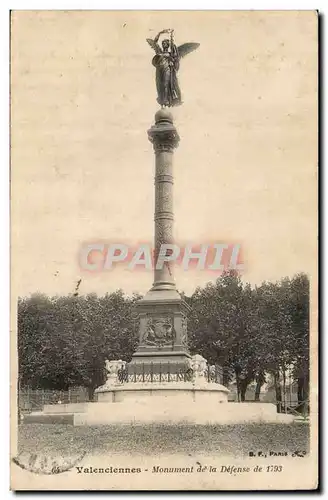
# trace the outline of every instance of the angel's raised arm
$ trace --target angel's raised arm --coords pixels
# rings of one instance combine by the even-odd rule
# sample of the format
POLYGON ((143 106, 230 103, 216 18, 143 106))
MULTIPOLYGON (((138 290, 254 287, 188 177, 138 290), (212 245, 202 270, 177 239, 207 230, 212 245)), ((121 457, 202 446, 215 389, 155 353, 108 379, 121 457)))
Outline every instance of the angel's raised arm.
POLYGON ((169 29, 164 29, 158 33, 154 39, 155 40, 148 38, 146 39, 149 44, 157 54, 162 52, 162 50, 158 42, 160 35, 164 34, 165 33, 170 33, 173 31, 169 29))
POLYGON ((164 32, 162 31, 160 31, 156 36, 154 39, 154 42, 157 43, 161 34, 164 32))

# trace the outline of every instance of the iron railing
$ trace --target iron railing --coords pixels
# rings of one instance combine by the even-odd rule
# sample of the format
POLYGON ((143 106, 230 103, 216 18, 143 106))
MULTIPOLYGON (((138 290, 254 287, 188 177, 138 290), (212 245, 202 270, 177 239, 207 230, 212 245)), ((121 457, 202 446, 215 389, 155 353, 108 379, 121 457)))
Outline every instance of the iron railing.
POLYGON ((29 413, 33 411, 38 411, 42 410, 45 404, 55 404, 76 403, 89 401, 88 389, 85 387, 72 387, 66 391, 60 390, 32 389, 28 386, 18 389, 18 408, 23 413, 29 413))
POLYGON ((164 363, 152 363, 139 363, 122 366, 118 371, 118 381, 122 383, 130 382, 131 383, 151 383, 174 382, 191 382, 200 377, 209 382, 218 383, 222 384, 223 376, 223 372, 221 367, 217 365, 208 366, 202 373, 196 373, 190 368, 186 367, 182 367, 175 363, 166 362, 164 363))
POLYGON ((303 418, 301 419, 307 420, 309 417, 310 411, 309 400, 305 400, 303 401, 299 401, 292 403, 288 403, 281 401, 277 402, 277 412, 280 413, 285 413, 294 415, 296 417, 303 418))

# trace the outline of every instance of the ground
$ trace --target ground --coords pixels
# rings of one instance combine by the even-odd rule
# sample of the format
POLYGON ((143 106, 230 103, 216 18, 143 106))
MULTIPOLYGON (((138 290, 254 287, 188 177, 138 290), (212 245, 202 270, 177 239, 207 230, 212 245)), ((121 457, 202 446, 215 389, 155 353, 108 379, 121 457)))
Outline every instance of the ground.
POLYGON ((50 424, 23 424, 19 426, 19 453, 32 453, 73 455, 85 452, 93 455, 109 453, 114 454, 136 454, 155 455, 175 453, 190 455, 196 454, 243 456, 248 456, 249 452, 268 451, 286 452, 290 453, 308 451, 309 447, 309 426, 305 423, 294 423, 292 424, 258 424, 236 425, 181 425, 177 426, 155 425, 74 427, 70 425, 50 424))

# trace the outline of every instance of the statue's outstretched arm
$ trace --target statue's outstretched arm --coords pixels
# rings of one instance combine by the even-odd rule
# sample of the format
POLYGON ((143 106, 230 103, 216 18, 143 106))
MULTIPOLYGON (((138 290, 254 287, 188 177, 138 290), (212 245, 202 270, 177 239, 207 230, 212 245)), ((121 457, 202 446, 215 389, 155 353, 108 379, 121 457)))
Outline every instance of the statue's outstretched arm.
POLYGON ((171 30, 167 29, 166 29, 159 32, 154 39, 146 38, 148 39, 146 39, 148 43, 157 54, 161 53, 162 51, 158 42, 160 36, 165 33, 171 33, 171 30))
POLYGON ((151 47, 156 53, 156 54, 160 54, 162 51, 160 46, 158 43, 158 42, 160 35, 166 32, 167 32, 167 30, 163 30, 159 32, 154 39, 147 38, 146 40, 151 47))
POLYGON ((154 42, 157 43, 161 34, 165 31, 163 30, 159 32, 154 39, 154 42))
POLYGON ((159 38, 161 34, 168 33, 172 33, 173 30, 169 29, 165 29, 161 31, 160 31, 156 37, 155 37, 154 41, 157 43, 159 38))

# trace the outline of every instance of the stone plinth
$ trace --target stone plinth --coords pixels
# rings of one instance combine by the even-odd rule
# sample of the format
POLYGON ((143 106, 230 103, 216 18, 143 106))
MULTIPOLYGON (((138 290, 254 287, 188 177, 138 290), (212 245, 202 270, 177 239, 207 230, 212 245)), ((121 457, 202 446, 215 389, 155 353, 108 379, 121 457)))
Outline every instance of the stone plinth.
POLYGON ((133 401, 127 401, 115 404, 101 403, 95 403, 84 413, 74 415, 74 425, 85 425, 132 424, 197 425, 234 424, 257 423, 292 423, 294 419, 293 415, 278 414, 274 405, 267 403, 258 404, 248 403, 225 403, 214 399, 211 403, 208 399, 205 405, 200 402, 188 403, 186 406, 186 401, 178 397, 170 402, 164 401, 157 401, 156 405, 153 401, 144 401, 137 403, 133 401), (107 410, 106 405, 111 407, 111 411, 107 410))
POLYGON ((176 363, 182 368, 186 367, 187 361, 190 357, 187 342, 187 317, 189 310, 189 306, 181 298, 176 290, 150 290, 142 300, 138 303, 139 325, 139 342, 138 347, 132 358, 131 364, 150 363, 156 364, 161 363, 176 363))
POLYGON ((154 425, 158 424, 165 425, 225 425, 263 423, 277 423, 292 424, 295 420, 292 415, 278 414, 275 405, 268 403, 233 403, 223 402, 215 397, 211 398, 206 394, 207 401, 201 401, 202 396, 199 390, 200 400, 194 402, 190 401, 186 405, 186 400, 182 397, 182 393, 170 399, 156 398, 145 398, 137 402, 133 399, 115 403, 105 402, 86 403, 77 413, 75 405, 52 405, 53 413, 35 412, 24 417, 24 423, 42 423, 46 424, 59 423, 70 423, 76 426, 85 425, 154 425))

